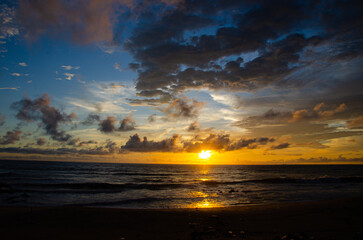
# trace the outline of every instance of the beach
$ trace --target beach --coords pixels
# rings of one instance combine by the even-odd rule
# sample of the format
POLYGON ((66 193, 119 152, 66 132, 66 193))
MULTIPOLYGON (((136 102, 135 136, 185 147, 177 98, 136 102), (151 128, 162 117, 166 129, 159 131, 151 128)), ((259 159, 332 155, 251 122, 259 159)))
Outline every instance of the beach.
POLYGON ((363 239, 363 197, 350 198, 311 202, 286 203, 217 208, 160 209, 130 209, 83 207, 0 207, 0 239, 131 239, 249 239, 253 240, 264 239, 363 239))

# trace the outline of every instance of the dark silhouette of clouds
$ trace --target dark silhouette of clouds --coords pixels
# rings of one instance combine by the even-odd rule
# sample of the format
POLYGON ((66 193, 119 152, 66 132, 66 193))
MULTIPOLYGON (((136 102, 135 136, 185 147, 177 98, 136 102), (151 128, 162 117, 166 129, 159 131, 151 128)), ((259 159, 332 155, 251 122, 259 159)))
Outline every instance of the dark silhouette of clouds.
POLYGON ((275 150, 287 148, 290 146, 290 143, 285 142, 287 143, 282 143, 275 145, 271 146, 270 149, 271 150, 275 150))
POLYGON ((200 109, 207 103, 203 102, 200 102, 196 100, 192 99, 188 99, 185 97, 181 97, 183 98, 175 98, 171 101, 167 107, 161 109, 162 112, 166 115, 165 120, 187 119, 190 118, 197 118, 199 114, 200 109))
POLYGON ((121 149, 124 150, 138 152, 173 152, 180 151, 180 149, 177 145, 177 143, 179 139, 179 135, 176 134, 169 138, 159 141, 149 141, 145 136, 142 141, 142 139, 141 139, 138 134, 134 134, 136 135, 130 136, 129 140, 124 144, 126 145, 121 146, 121 149))
POLYGON ((46 139, 44 138, 38 138, 36 142, 37 145, 42 146, 46 143, 46 139))
POLYGON ((135 130, 136 122, 133 118, 133 116, 131 115, 126 117, 120 121, 120 125, 118 128, 115 126, 116 122, 116 118, 113 116, 109 116, 105 119, 100 121, 99 124, 99 130, 102 132, 107 133, 111 133, 116 131, 120 131, 122 132, 135 130))
POLYGON ((201 129, 201 128, 200 124, 196 121, 194 121, 194 122, 190 124, 187 128, 187 131, 191 132, 196 131, 200 131, 201 129))
POLYGON ((127 142, 120 148, 124 151, 141 152, 199 152, 202 150, 231 151, 247 148, 252 149, 261 147, 275 141, 275 139, 267 137, 261 138, 242 138, 234 140, 230 139, 230 134, 210 134, 208 137, 202 138, 198 136, 191 140, 182 140, 180 135, 176 134, 169 138, 158 141, 149 140, 145 136, 142 140, 137 133, 136 135, 131 136, 127 142))
POLYGON ((15 143, 15 142, 20 140, 20 134, 23 132, 19 130, 15 131, 15 130, 13 131, 7 131, 7 132, 0 140, 0 144, 3 145, 11 144, 15 143))
POLYGON ((27 122, 40 121, 41 126, 43 126, 47 134, 49 134, 53 140, 64 142, 69 140, 73 137, 63 130, 59 130, 59 124, 66 123, 71 123, 73 119, 77 119, 77 115, 75 113, 67 114, 50 105, 50 99, 48 95, 44 93, 42 96, 33 100, 27 97, 25 97, 21 100, 17 102, 14 102, 11 106, 12 109, 17 110, 16 116, 19 120, 27 122))
POLYGON ((92 113, 88 115, 86 119, 82 122, 81 123, 81 124, 86 125, 90 125, 100 122, 101 118, 99 115, 95 114, 92 114, 92 113))
POLYGON ((326 106, 324 102, 318 104, 312 109, 302 109, 291 112, 287 111, 283 112, 272 109, 269 110, 263 114, 258 116, 250 116, 243 120, 233 123, 234 126, 247 127, 254 127, 262 125, 268 125, 284 123, 291 123, 303 121, 321 121, 333 118, 336 115, 342 113, 346 111, 348 107, 343 103, 335 107, 330 106, 326 106))

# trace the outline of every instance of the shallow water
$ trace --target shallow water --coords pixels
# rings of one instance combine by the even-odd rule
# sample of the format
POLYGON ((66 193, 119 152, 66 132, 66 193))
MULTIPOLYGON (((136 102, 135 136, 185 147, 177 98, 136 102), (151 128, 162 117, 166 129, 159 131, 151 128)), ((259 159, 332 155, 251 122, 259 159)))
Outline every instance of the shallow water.
POLYGON ((75 205, 132 208, 155 208, 214 207, 301 201, 324 200, 341 197, 359 196, 363 194, 363 165, 292 165, 256 166, 240 165, 236 166, 182 165, 152 165, 100 163, 39 162, 35 161, 0 161, 0 206, 48 206, 75 205))

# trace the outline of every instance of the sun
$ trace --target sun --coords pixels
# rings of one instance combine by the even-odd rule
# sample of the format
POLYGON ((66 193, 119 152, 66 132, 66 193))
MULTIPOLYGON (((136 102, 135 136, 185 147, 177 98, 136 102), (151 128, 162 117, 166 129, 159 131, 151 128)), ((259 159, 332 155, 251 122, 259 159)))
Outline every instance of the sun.
POLYGON ((204 151, 203 149, 199 154, 199 158, 203 159, 207 159, 210 158, 212 154, 210 150, 204 151))

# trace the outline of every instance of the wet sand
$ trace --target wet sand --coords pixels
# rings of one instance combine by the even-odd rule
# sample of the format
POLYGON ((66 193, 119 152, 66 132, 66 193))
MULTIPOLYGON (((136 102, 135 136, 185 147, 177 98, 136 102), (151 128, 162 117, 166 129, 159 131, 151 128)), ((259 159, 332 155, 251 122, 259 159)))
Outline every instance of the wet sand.
POLYGON ((38 208, 22 207, 0 207, 0 239, 106 239, 113 239, 117 240, 124 239, 190 239, 194 240, 201 239, 274 239, 363 239, 363 197, 316 202, 289 203, 266 205, 258 205, 238 207, 203 209, 170 209, 157 210, 121 209, 78 207, 42 207, 38 208))

